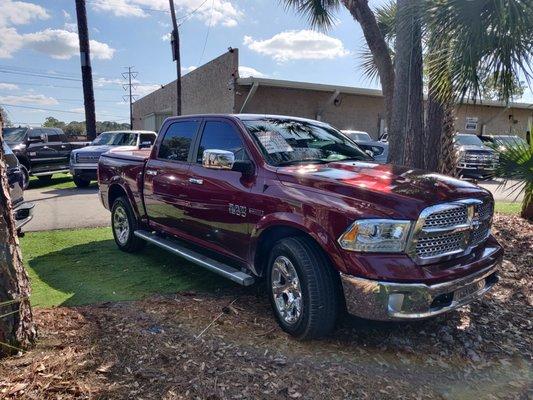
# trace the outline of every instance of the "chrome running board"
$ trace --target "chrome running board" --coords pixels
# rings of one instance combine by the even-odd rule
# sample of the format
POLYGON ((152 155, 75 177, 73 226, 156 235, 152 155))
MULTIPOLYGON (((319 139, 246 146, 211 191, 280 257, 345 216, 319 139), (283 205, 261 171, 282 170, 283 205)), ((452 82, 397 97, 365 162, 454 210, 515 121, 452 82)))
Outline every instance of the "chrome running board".
POLYGON ((163 238, 151 232, 143 230, 138 230, 134 232, 135 236, 188 260, 213 272, 244 286, 251 286, 255 281, 254 277, 248 274, 221 262, 212 259, 189 249, 179 244, 174 240, 163 238))

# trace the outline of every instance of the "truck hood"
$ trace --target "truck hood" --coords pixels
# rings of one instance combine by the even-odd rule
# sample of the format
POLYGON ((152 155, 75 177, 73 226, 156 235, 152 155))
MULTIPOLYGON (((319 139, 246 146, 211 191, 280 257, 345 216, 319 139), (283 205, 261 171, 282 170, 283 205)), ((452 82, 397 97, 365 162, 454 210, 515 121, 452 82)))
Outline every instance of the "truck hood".
POLYGON ((284 185, 306 190, 318 191, 332 195, 348 197, 354 201, 345 203, 359 208, 365 207, 376 215, 388 216, 394 218, 416 219, 421 211, 425 208, 432 205, 464 198, 490 198, 490 193, 484 189, 470 183, 439 174, 386 164, 379 164, 372 162, 333 162, 328 164, 282 167, 277 169, 278 178, 284 185))
POLYGON ((138 148, 135 146, 122 146, 102 145, 98 145, 94 146, 88 146, 75 150, 77 154, 85 154, 83 153, 92 154, 102 154, 109 151, 130 151, 138 148))

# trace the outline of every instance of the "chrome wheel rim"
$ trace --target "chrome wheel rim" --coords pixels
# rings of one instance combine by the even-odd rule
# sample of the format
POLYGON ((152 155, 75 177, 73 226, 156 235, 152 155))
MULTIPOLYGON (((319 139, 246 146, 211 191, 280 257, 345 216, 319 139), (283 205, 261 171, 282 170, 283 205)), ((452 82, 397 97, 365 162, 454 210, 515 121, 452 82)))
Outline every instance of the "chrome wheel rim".
POLYGON ((298 276, 295 268, 291 261, 286 256, 278 256, 274 261, 271 274, 271 282, 273 299, 278 313, 285 323, 291 324, 295 324, 299 319, 302 313, 303 306, 302 291, 298 276))
POLYGON ((129 223, 125 209, 121 206, 118 206, 115 210, 113 217, 113 228, 118 242, 122 245, 126 244, 128 239, 130 230, 129 223))

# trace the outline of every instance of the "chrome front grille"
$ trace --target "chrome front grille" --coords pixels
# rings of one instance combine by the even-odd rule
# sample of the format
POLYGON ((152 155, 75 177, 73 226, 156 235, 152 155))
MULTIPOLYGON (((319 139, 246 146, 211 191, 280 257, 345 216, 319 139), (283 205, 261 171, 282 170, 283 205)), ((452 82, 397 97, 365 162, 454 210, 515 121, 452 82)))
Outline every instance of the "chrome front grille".
POLYGON ((484 201, 473 199, 468 199, 455 202, 442 204, 430 207, 423 210, 411 235, 408 250, 409 255, 419 264, 426 264, 467 254, 476 246, 482 243, 488 238, 493 214, 493 203, 489 200, 484 201))
POLYGON ((81 153, 83 154, 77 154, 76 157, 76 162, 82 164, 97 164, 101 155, 98 153, 89 153, 85 154, 81 153))

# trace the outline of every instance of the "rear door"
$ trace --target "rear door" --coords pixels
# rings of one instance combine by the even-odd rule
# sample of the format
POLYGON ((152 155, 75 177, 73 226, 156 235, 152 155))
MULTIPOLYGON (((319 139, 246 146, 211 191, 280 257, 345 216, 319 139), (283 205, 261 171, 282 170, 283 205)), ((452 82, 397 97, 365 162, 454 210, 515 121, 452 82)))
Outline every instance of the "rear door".
POLYGON ((30 129, 28 135, 29 143, 28 141, 27 153, 30 161, 32 173, 46 172, 53 168, 56 159, 54 150, 48 145, 46 130, 39 128, 34 129, 30 129), (40 139, 40 141, 32 142, 32 139, 40 139))
POLYGON ((187 230, 183 228, 183 223, 189 202, 187 189, 189 185, 188 176, 192 155, 192 146, 202 119, 193 119, 191 120, 181 120, 172 122, 162 129, 162 139, 157 147, 153 149, 152 155, 145 167, 143 192, 146 210, 151 226, 171 234, 183 236, 188 234, 187 230))
POLYGON ((48 139, 48 146, 54 150, 56 159, 55 164, 56 169, 69 169, 69 158, 71 149, 66 136, 61 129, 56 129, 50 128, 46 130, 48 139))
POLYGON ((190 176, 188 192, 190 207, 184 218, 184 226, 198 238, 209 243, 214 250, 246 260, 249 241, 248 209, 250 200, 249 196, 252 178, 244 178, 241 172, 229 170, 210 169, 202 167, 202 157, 205 149, 233 151, 236 161, 250 160, 239 128, 231 120, 206 117, 189 174, 190 176))

